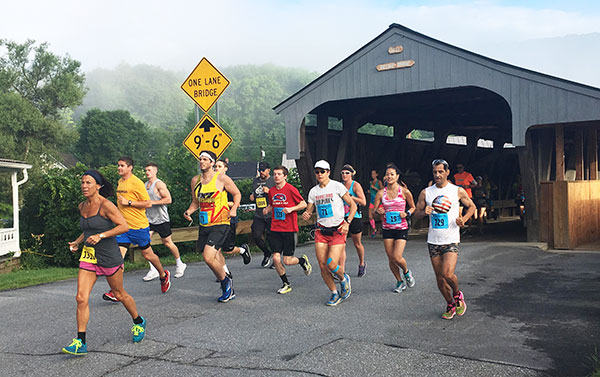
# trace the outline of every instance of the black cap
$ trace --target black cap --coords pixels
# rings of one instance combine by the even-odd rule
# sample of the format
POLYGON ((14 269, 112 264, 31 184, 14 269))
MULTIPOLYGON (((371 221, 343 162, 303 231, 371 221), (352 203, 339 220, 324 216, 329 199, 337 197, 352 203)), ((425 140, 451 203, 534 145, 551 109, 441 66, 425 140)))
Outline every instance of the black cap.
POLYGON ((258 170, 261 171, 265 170, 270 168, 270 165, 266 162, 260 162, 258 166, 258 170))

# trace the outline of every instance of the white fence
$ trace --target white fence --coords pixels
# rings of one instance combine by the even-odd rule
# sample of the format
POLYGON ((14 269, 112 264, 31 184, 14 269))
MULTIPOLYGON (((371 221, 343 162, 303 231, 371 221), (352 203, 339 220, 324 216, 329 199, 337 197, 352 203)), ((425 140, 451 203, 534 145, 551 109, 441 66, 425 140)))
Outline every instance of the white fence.
POLYGON ((11 252, 15 252, 19 251, 19 243, 17 230, 14 228, 9 228, 5 229, 0 229, 0 256, 7 254, 11 252))

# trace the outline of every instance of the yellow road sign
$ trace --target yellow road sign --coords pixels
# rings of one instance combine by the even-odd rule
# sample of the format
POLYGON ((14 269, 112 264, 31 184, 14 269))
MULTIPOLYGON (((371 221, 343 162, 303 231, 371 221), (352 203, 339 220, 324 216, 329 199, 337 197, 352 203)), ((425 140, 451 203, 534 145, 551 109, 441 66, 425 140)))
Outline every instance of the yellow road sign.
POLYGON ((181 86, 184 91, 204 112, 208 112, 229 84, 229 80, 218 71, 206 58, 202 59, 181 86))
POLYGON ((218 159, 233 141, 231 137, 221 128, 219 124, 214 121, 208 114, 205 114, 188 135, 183 142, 183 144, 198 160, 201 151, 206 150, 214 152, 217 156, 218 159))

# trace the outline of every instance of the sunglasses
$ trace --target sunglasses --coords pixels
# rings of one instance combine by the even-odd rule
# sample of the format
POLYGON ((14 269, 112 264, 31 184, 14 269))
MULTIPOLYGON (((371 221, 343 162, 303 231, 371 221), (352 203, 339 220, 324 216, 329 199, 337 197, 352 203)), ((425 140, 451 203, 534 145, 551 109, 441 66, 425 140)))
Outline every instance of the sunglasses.
POLYGON ((442 159, 436 159, 432 161, 432 166, 435 167, 437 165, 441 164, 443 165, 445 169, 449 169, 449 165, 447 161, 442 159))
POLYGON ((316 169, 314 170, 315 174, 326 174, 324 173, 328 170, 320 169, 316 169))
POLYGON ((342 171, 341 174, 344 175, 349 175, 352 173, 347 171, 342 171))

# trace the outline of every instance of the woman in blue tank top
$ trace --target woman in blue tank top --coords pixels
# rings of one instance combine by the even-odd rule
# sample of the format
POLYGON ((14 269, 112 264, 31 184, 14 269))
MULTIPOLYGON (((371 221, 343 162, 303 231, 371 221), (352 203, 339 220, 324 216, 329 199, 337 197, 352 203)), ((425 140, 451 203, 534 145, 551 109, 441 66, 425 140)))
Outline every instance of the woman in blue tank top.
MULTIPOLYGON (((359 182, 353 180, 355 172, 354 168, 351 165, 347 164, 342 167, 341 174, 342 182, 348 190, 350 195, 358 207, 357 211, 351 223, 350 224, 349 231, 359 258, 358 272, 357 276, 361 277, 365 275, 366 271, 365 253, 362 241, 363 224, 362 219, 361 206, 366 206, 367 202, 363 189, 359 182)), ((349 211, 349 207, 347 203, 344 203, 345 212, 345 216, 347 216, 349 211)), ((342 255, 341 261, 345 266, 346 253, 342 255)))
POLYGON ((134 324, 132 328, 133 342, 139 342, 145 337, 146 320, 138 314, 135 301, 123 288, 123 260, 114 236, 124 233, 129 229, 123 216, 114 204, 104 197, 114 195, 112 186, 97 170, 87 170, 81 178, 81 190, 86 200, 79 204, 80 222, 82 233, 75 241, 69 242, 70 252, 76 252, 82 242, 84 244, 80 259, 77 286, 77 336, 69 346, 63 348, 62 352, 74 355, 87 355, 86 329, 90 314, 89 303, 89 297, 98 276, 105 276, 112 291, 132 317, 134 324))

